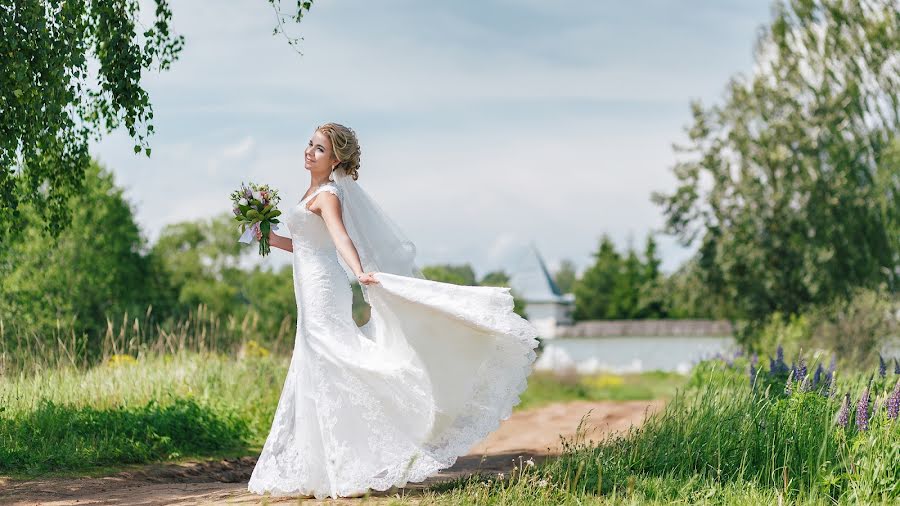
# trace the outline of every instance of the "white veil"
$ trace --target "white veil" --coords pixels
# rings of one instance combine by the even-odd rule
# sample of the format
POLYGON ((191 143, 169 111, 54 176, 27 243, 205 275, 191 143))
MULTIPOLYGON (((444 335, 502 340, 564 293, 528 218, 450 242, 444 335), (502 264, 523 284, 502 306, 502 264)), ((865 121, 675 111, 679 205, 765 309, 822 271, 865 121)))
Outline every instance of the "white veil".
MULTIPOLYGON (((345 174, 343 170, 332 170, 332 178, 338 187, 341 194, 342 219, 345 227, 359 255, 364 272, 384 272, 409 277, 425 278, 415 263, 416 247, 378 205, 357 183, 352 177, 345 174)), ((356 276, 340 255, 338 255, 339 262, 350 278, 355 280, 356 276)), ((369 302, 366 286, 361 284, 364 299, 369 302)))

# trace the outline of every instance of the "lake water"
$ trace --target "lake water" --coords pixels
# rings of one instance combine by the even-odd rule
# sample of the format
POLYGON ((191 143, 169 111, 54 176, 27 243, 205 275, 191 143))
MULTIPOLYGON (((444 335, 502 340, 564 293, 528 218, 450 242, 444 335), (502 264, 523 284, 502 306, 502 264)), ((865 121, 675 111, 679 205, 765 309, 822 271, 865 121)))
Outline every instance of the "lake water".
POLYGON ((735 341, 730 337, 648 337, 631 336, 627 337, 567 338, 550 339, 543 341, 543 349, 534 366, 535 370, 564 370, 574 368, 581 373, 607 372, 628 373, 657 370, 687 373, 697 361, 713 356, 717 353, 732 353, 735 349, 735 341))

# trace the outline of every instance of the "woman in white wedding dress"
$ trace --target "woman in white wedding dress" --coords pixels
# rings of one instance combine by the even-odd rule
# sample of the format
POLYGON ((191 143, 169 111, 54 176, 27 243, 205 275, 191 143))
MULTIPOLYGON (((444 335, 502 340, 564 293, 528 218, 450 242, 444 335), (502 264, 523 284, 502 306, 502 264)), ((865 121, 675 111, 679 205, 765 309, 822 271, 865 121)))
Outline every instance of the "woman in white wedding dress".
POLYGON ((307 195, 281 215, 291 237, 270 234, 271 246, 292 252, 294 289, 298 313, 294 350, 270 431, 248 484, 248 490, 258 494, 313 496, 318 499, 354 496, 420 481, 453 463, 509 416, 523 390, 535 356, 537 330, 514 312, 509 288, 455 285, 423 279, 407 257, 375 242, 388 234, 367 236, 366 216, 355 216, 355 229, 349 226, 360 198, 355 196, 360 152, 354 131, 331 122, 317 128, 305 152, 305 166, 312 180, 307 195), (351 315, 352 292, 347 270, 357 276, 372 310, 369 322, 358 328, 351 315), (394 262, 407 270, 386 268, 394 262))

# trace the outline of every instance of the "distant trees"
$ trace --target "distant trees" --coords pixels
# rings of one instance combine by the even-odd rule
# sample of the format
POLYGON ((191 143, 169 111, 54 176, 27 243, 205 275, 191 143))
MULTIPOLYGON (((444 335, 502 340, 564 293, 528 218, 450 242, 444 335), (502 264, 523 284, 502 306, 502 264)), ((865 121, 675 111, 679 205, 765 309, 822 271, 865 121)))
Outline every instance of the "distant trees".
POLYGON ((588 267, 579 279, 574 282, 573 289, 576 299, 573 317, 577 320, 602 319, 661 318, 668 316, 659 290, 660 276, 659 270, 660 260, 657 256, 655 242, 652 235, 648 236, 644 252, 644 258, 639 257, 636 251, 629 249, 624 256, 618 252, 609 236, 604 234, 600 240, 598 249, 594 254, 594 264, 588 267))
POLYGON ((44 229, 41 213, 33 212, 33 204, 23 202, 18 240, 0 246, 0 315, 8 329, 12 324, 41 336, 52 336, 57 327, 75 330, 77 335, 89 334, 92 341, 81 344, 91 347, 106 327, 106 316, 122 314, 127 311, 132 315, 142 315, 152 303, 157 311, 165 311, 168 291, 158 258, 145 254, 145 243, 128 202, 123 198, 121 189, 115 186, 111 174, 95 162, 87 167, 84 188, 77 194, 69 197, 66 204, 72 220, 68 227, 55 238, 44 229))
POLYGON ((554 280, 557 286, 563 294, 572 293, 573 287, 577 277, 575 265, 571 260, 563 259, 560 263, 559 267, 554 274, 554 280))

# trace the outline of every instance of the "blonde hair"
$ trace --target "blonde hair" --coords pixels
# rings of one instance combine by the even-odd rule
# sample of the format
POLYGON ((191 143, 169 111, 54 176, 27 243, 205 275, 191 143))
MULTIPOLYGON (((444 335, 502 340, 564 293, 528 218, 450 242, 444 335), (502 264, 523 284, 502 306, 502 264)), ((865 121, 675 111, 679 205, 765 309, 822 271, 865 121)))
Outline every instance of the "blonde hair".
POLYGON ((345 174, 351 176, 354 180, 358 180, 358 171, 360 164, 360 160, 361 150, 355 132, 350 128, 340 124, 328 122, 316 128, 316 130, 321 132, 327 136, 331 141, 333 153, 339 162, 335 167, 335 170, 343 169, 345 174))

